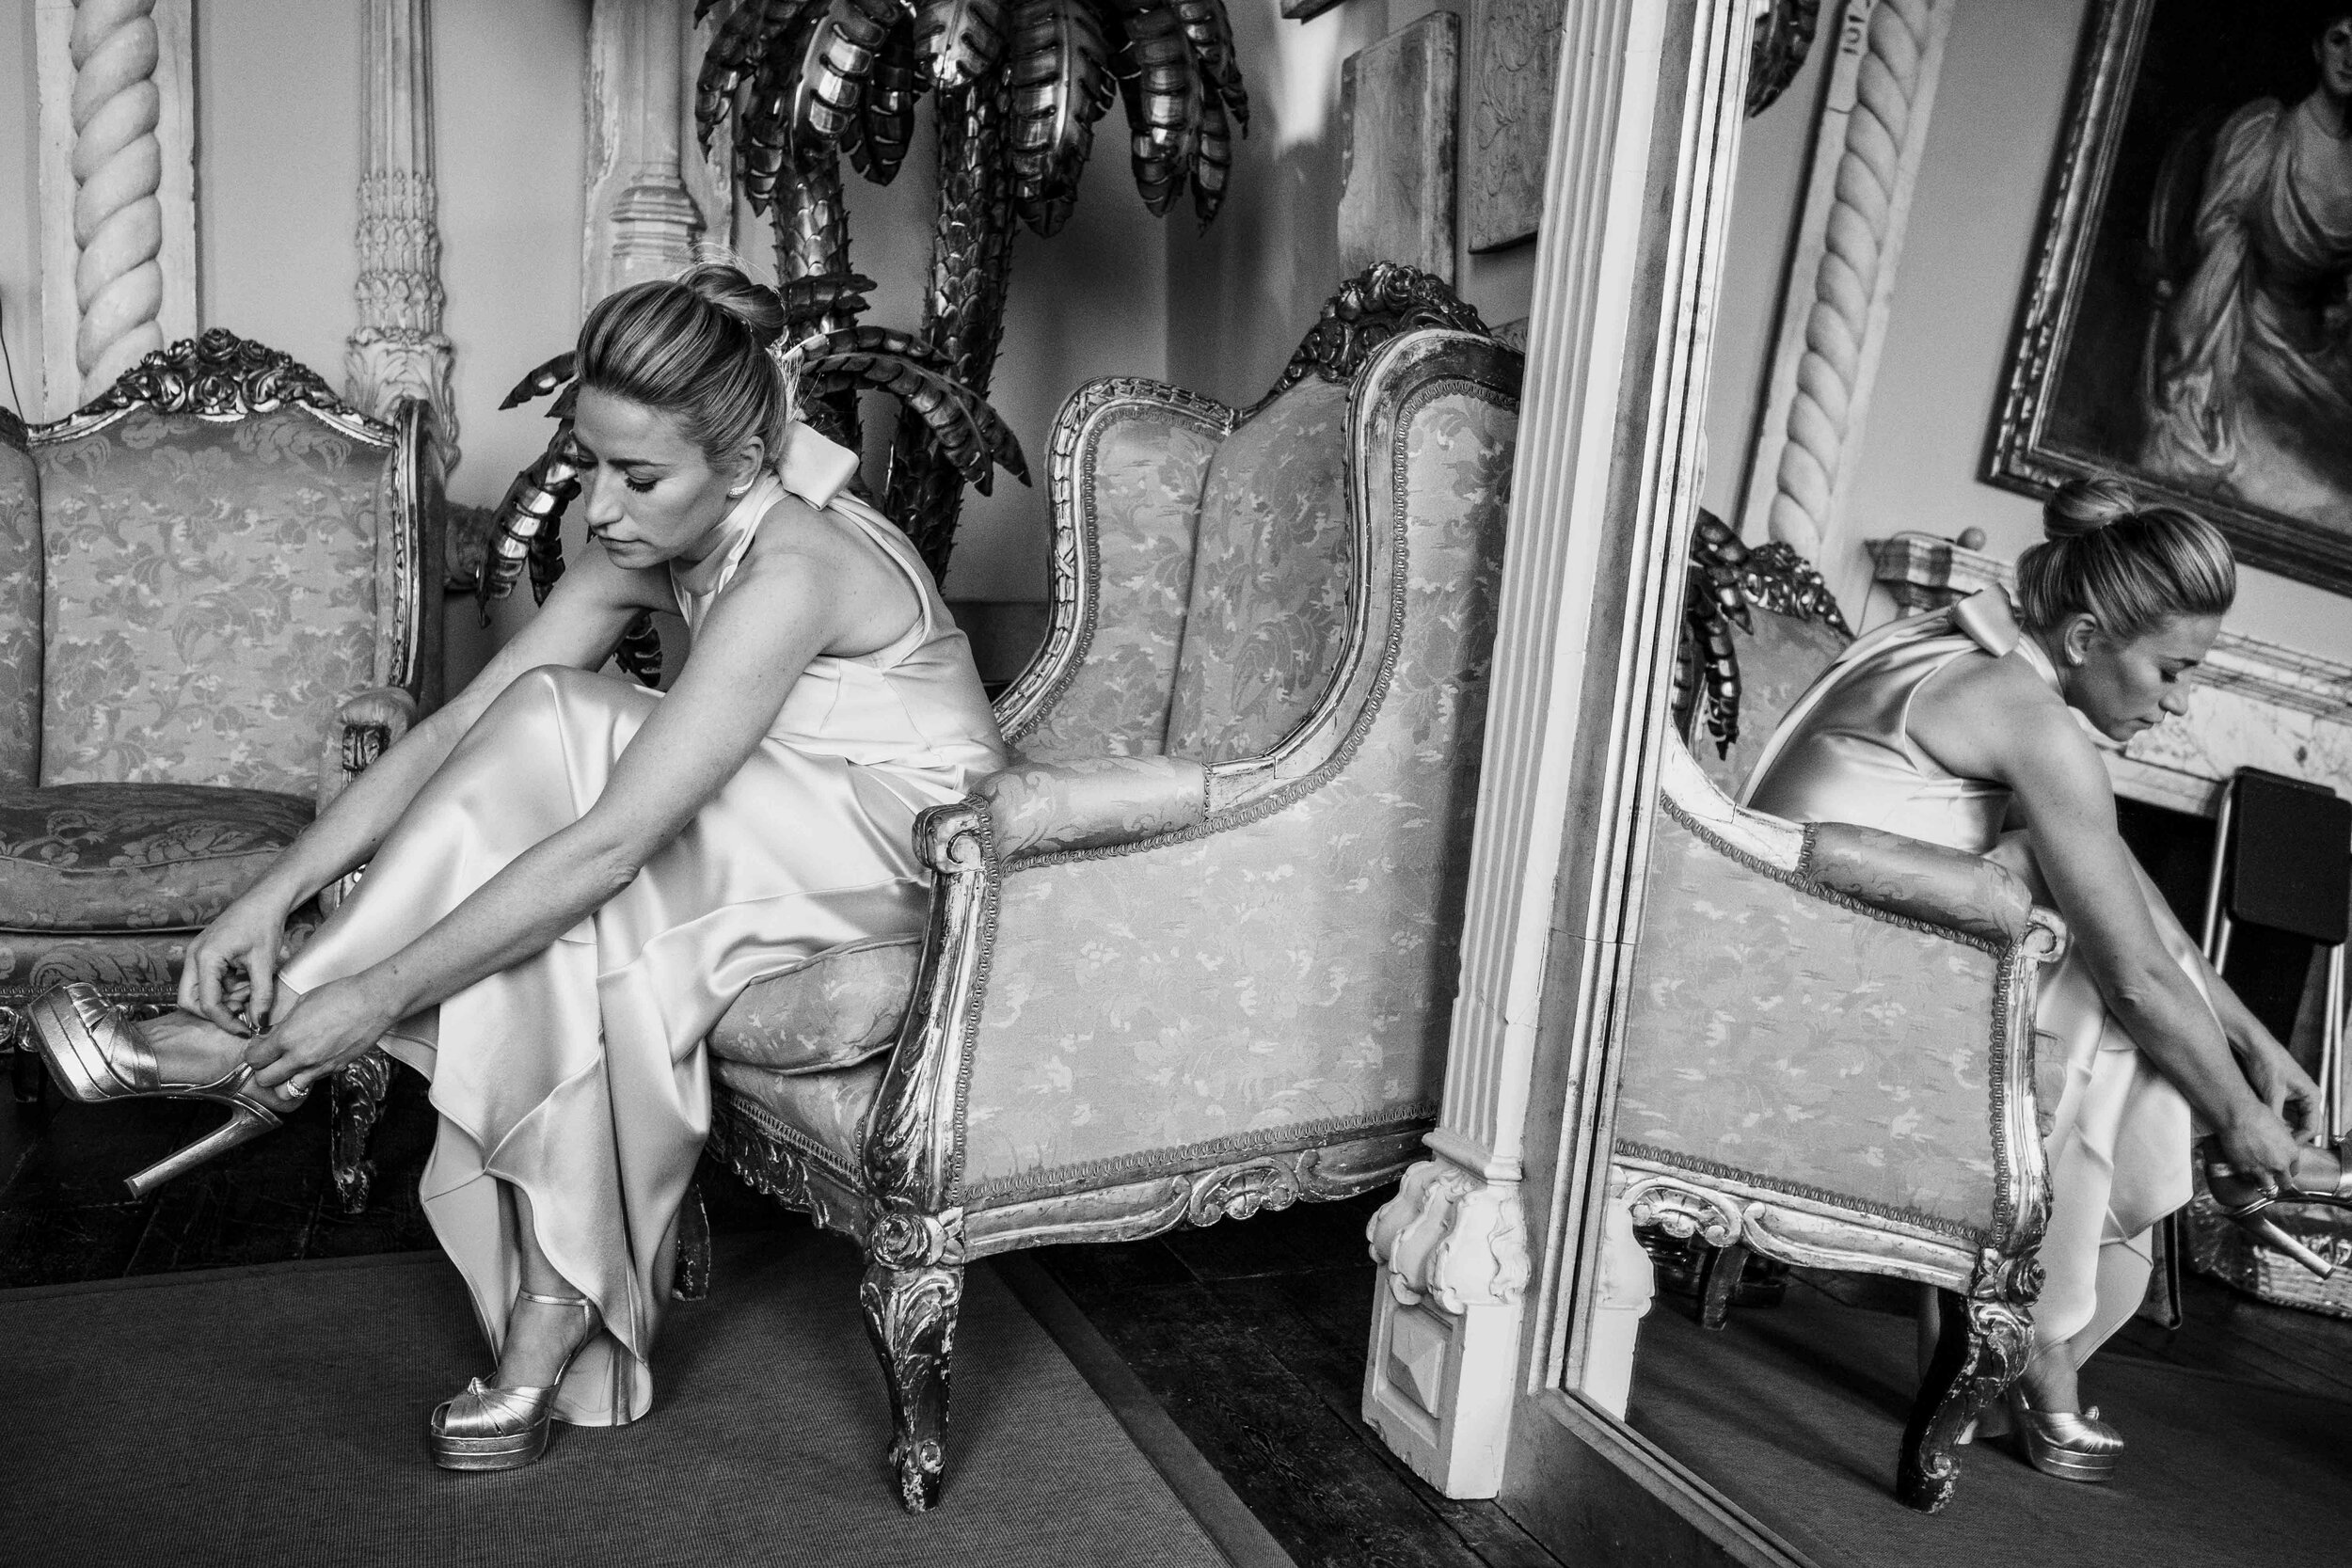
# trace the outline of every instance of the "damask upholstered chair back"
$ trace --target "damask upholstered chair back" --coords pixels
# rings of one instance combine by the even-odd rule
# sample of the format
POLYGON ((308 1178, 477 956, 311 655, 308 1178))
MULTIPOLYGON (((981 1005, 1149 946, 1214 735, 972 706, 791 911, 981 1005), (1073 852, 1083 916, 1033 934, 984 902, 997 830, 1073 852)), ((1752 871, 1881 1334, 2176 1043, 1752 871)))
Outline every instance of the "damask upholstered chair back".
POLYGON ((32 784, 39 767, 39 720, 41 697, 41 610, 40 530, 38 475, 24 425, 13 413, 0 408, 0 785, 32 784))
POLYGON ((339 704, 365 687, 418 688, 437 629, 425 614, 423 547, 413 450, 394 430, 352 413, 293 361, 238 363, 219 334, 220 361, 181 388, 137 371, 87 409, 34 434, 40 473, 42 626, 38 783, 168 783, 238 787, 309 797, 318 790, 323 742, 339 704))

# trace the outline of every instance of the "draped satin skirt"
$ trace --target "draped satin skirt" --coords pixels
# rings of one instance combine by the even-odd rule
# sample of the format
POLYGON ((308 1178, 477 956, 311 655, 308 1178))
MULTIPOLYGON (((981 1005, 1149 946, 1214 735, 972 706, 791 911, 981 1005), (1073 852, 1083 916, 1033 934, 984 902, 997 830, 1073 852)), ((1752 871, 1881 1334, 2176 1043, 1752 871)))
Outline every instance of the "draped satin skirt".
MULTIPOLYGON (((2153 1065, 2106 1005, 2078 943, 2042 977, 2035 1017, 2037 1097, 2047 1126, 2044 1143, 2054 1196, 2041 1253, 2045 1283, 2034 1317, 2037 1348, 2073 1341, 2077 1365, 2133 1316, 2144 1299, 2153 1263, 2152 1227, 2192 1196, 2191 1156, 2194 1117, 2185 1098, 2153 1065)), ((2201 962, 2152 882, 2134 866, 2167 950, 2211 1006, 2201 962)))
MULTIPOLYGON (((846 943, 920 931, 929 893, 911 843, 916 811, 960 793, 954 783, 798 749, 773 736, 623 892, 540 953, 405 1021, 381 1043, 429 1079, 439 1132, 421 1182, 421 1200, 437 1237, 465 1277, 485 1337, 496 1350, 520 1283, 516 1243, 496 1183, 510 1182, 527 1196, 537 1244, 564 1279, 595 1302, 605 1327, 566 1375, 554 1410, 572 1424, 620 1425, 644 1416, 652 1397, 647 1359, 669 1283, 675 1222, 709 1124, 704 1037, 742 988, 846 943)), ((548 668, 523 675, 485 712, 386 838, 354 892, 284 971, 284 985, 297 993, 357 974, 405 947, 523 852, 584 815, 660 694, 605 676, 548 668)))

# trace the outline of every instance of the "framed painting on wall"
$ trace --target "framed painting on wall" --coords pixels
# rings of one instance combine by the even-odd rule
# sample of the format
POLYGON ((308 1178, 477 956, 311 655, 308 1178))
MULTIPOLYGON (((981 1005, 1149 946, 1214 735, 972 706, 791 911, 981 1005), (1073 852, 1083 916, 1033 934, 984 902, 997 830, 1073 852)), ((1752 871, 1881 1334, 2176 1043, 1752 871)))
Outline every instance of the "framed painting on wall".
POLYGON ((2248 5, 2242 0, 2095 0, 1987 464, 1990 482, 2041 496, 2074 475, 2106 474, 2214 518, 2244 562, 2343 593, 2352 593, 2352 0, 2248 5))

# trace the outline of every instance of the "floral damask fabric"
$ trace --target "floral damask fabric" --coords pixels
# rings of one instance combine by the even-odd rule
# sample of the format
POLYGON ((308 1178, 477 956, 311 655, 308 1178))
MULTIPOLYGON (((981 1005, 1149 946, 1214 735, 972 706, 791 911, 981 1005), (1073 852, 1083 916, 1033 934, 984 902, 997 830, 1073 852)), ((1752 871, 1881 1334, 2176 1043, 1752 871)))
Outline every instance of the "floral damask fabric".
POLYGON ((857 944, 832 950, 785 974, 756 982, 744 990, 713 1028, 707 1043, 712 1054, 723 1059, 780 1073, 823 1072, 850 1066, 888 1048, 910 1006, 921 948, 919 940, 907 939, 857 944))
POLYGON ((1207 772, 1200 763, 1174 757, 1098 756, 1048 764, 1024 758, 982 782, 976 792, 988 801, 998 854, 1007 857, 1082 849, 1121 844, 1198 825, 1205 817, 1207 772))
MULTIPOLYGON (((1353 753, 1291 802, 1259 818, 1132 852, 1013 869, 1006 876, 968 1090, 962 1199, 1002 1201, 1072 1180, 1183 1167, 1247 1150, 1332 1141, 1352 1132, 1428 1121, 1440 1093, 1469 860, 1516 413, 1452 388, 1424 404, 1406 429, 1406 535, 1395 591, 1404 616, 1387 684, 1353 753)), ((1387 546, 1392 524, 1381 518, 1375 535, 1387 546)), ((1385 449, 1360 459, 1386 467, 1385 449)))
POLYGON ((1994 1214, 1992 1046, 1999 963, 1985 950, 1829 902, 1730 860, 1669 815, 1658 823, 1642 938, 1637 949, 1617 1119, 1619 1149, 1649 1157, 1699 1162, 1761 1187, 1838 1194, 1865 1211, 1903 1214, 1971 1235, 1988 1227, 1994 1214))
POLYGON ((164 1000, 175 990, 192 931, 144 931, 90 935, 14 931, 0 927, 0 999, 20 1003, 56 985, 80 981, 97 985, 120 1001, 164 1000))
POLYGON ((1026 754, 1043 759, 1093 754, 1153 755, 1162 752, 1190 587, 1201 492, 1217 440, 1192 419, 1169 409, 1139 405, 1104 418, 1094 437, 1089 493, 1078 499, 1082 512, 1089 508, 1099 554, 1095 626, 1081 668, 1041 723, 1014 739, 1026 754))
POLYGON ((88 436, 39 448, 45 535, 45 677, 40 782, 178 782, 310 794, 316 783, 320 747, 341 695, 374 683, 378 490, 389 454, 349 438, 296 406, 223 425, 141 409, 88 436))
POLYGON ((710 1066, 718 1085, 759 1106, 789 1145, 805 1153, 813 1153, 840 1175, 855 1180, 862 1168, 865 1127, 887 1070, 888 1058, 881 1055, 835 1071, 788 1074, 715 1056, 710 1066))
POLYGON ((39 762, 41 661, 41 551, 38 474, 33 459, 21 443, 20 430, 11 420, 0 435, 0 785, 32 784, 39 762))
POLYGON ((1201 505, 1200 535, 1166 749, 1169 753, 1215 763, 1265 754, 1306 719, 1333 679, 1345 637, 1357 566, 1346 501, 1348 385, 1309 377, 1226 437, 1211 467, 1201 505))
POLYGON ((1751 606, 1752 634, 1734 626, 1731 632, 1738 653, 1741 692, 1739 707, 1739 738, 1724 755, 1701 725, 1696 727, 1691 749, 1710 779, 1726 794, 1736 798, 1779 721, 1845 647, 1847 640, 1829 626, 1751 606))
POLYGON ((174 784, 73 784, 43 789, 0 788, 0 927, 21 930, 109 931, 201 927, 247 888, 312 818, 310 800, 273 793, 174 784))

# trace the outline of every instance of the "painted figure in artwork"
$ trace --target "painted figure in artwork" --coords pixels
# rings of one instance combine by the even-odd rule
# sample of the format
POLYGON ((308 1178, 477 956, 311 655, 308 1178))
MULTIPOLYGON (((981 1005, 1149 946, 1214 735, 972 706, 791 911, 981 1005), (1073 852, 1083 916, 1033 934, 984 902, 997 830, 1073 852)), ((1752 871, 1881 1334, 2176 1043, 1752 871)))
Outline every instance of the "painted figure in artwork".
POLYGON ((39 1046, 66 1091, 86 1101, 162 1095, 229 1101, 228 1127, 175 1160, 179 1169, 274 1124, 325 1076, 375 1044, 429 1077, 440 1127, 421 1193, 437 1235, 463 1274, 498 1366, 434 1411, 428 1434, 436 1463, 453 1469, 511 1469, 539 1457, 551 1422, 618 1426, 644 1416, 653 1394, 647 1358, 668 1287, 676 1220, 710 1121, 705 1037, 743 988, 847 944, 918 933, 930 901, 912 831, 920 811, 957 800, 1007 754, 966 644, 907 537, 844 489, 858 459, 801 424, 779 298, 725 265, 615 293, 592 310, 579 340, 573 431, 592 550, 469 686, 384 753, 189 948, 177 1014, 135 1024, 90 986, 60 987, 34 1005, 39 1046), (692 645, 666 694, 596 673, 643 610, 681 614, 692 645), (278 948, 288 912, 364 863, 358 887, 282 969, 278 948))
POLYGON ((2206 161, 2193 230, 2194 268, 2165 308, 2152 334, 2142 393, 2148 430, 2139 462, 2155 475, 2236 503, 2352 530, 2352 7, 2322 8, 2310 44, 2318 82, 2291 104, 2267 96, 2244 104, 2220 125, 2206 161))
POLYGON ((2046 539, 2019 559, 2017 602, 1994 587, 1943 610, 1897 622, 1857 640, 1788 712, 1748 782, 1745 803, 1788 820, 1851 822, 1987 856, 2013 871, 2065 918, 2074 941, 2061 962, 2042 974, 2035 1019, 2038 1085, 2054 1199, 2039 1256, 2046 1277, 2034 1315, 2034 1355, 2007 1406, 1988 1413, 1984 1427, 2012 1426, 2036 1468, 2074 1481, 2112 1476, 2124 1440, 2082 1400, 2081 1366, 2140 1307, 2152 1273, 2153 1226, 2191 1198, 2191 1139, 2208 1135, 2207 1181, 2221 1211, 2281 1251, 2299 1251, 2264 1212, 2281 1196, 2352 1206, 2352 1181, 2340 1154, 2309 1145, 2322 1126, 2320 1089, 2206 961, 2122 841, 2109 775, 2083 725, 2120 744, 2186 708, 2187 689, 2235 595, 2235 563, 2212 523, 2171 507, 2144 507, 2116 481, 2072 483, 2046 508, 2046 539))

